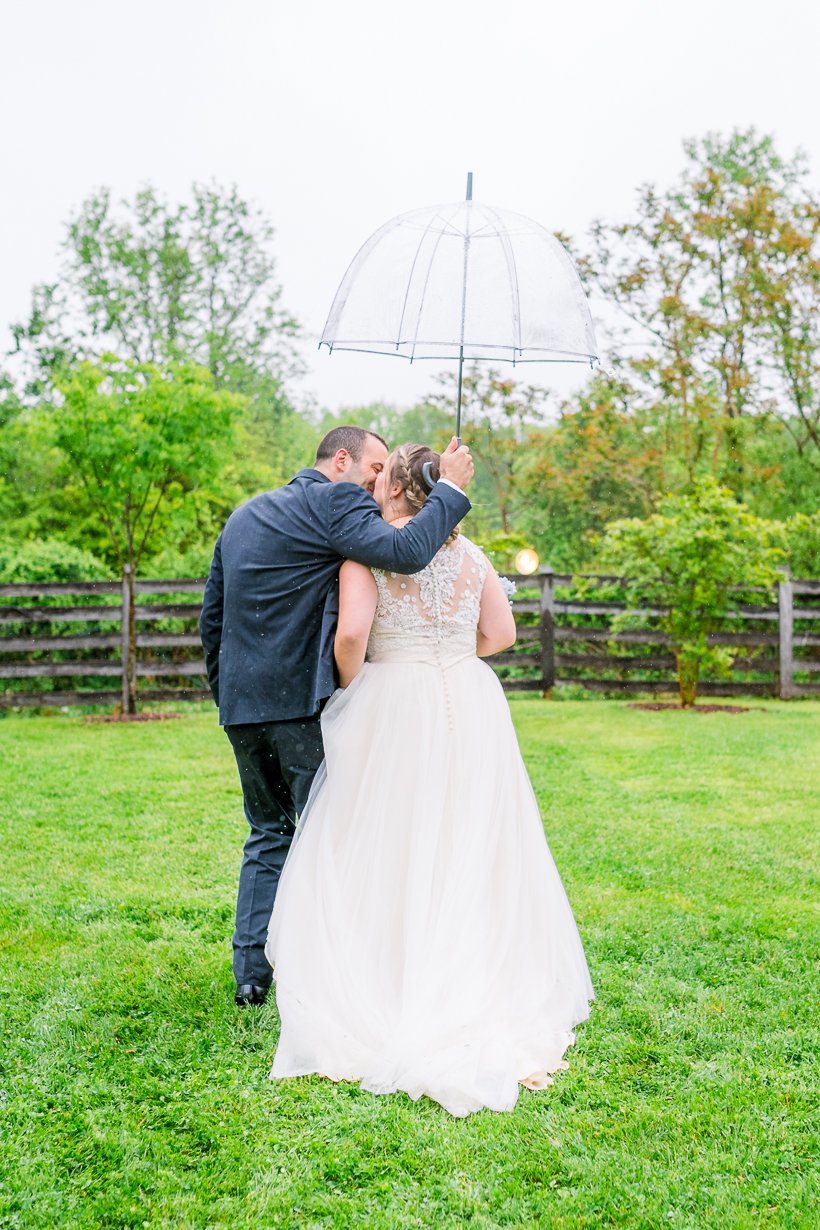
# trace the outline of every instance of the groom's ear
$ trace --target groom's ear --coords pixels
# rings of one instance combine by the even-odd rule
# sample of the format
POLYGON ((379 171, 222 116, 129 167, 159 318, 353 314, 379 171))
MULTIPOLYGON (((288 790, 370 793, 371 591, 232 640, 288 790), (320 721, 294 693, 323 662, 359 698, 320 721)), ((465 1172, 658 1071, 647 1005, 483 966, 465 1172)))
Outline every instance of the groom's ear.
POLYGON ((335 453, 332 459, 332 463, 334 470, 340 473, 344 473, 349 466, 351 459, 350 455, 347 450, 342 448, 335 453))

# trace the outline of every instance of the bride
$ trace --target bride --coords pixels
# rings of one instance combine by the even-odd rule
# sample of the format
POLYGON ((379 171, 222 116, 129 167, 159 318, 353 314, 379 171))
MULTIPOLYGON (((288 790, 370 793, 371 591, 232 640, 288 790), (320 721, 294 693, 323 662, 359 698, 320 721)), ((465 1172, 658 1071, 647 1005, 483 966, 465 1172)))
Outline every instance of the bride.
MULTIPOLYGON (((274 970, 281 1031, 270 1078, 318 1073, 335 1080, 355 1080, 374 1093, 426 1094, 458 1117, 482 1109, 510 1111, 521 1086, 544 1088, 574 1039, 574 1026, 587 1017, 593 992, 576 924, 545 838, 537 804, 520 754, 506 699, 494 673, 481 659, 514 643, 515 623, 499 578, 477 546, 456 532, 426 568, 411 577, 387 573, 347 561, 340 573, 340 610, 335 650, 341 685, 321 714, 325 754, 279 886, 265 951, 274 970)), ((437 454, 423 445, 405 444, 390 456, 374 491, 386 519, 399 527, 421 507, 437 470, 437 454)))

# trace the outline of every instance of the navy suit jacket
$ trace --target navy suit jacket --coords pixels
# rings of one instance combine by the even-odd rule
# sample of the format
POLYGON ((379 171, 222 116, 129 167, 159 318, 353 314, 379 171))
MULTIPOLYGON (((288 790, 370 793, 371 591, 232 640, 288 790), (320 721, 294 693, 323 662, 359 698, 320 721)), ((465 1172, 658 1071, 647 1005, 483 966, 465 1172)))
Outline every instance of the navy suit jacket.
POLYGON ((470 507, 467 497, 446 483, 438 483, 417 515, 399 530, 385 522, 372 495, 353 483, 331 481, 316 469, 303 469, 283 488, 257 495, 232 513, 217 541, 204 596, 200 627, 210 685, 223 726, 314 716, 336 686, 333 644, 338 613, 338 573, 345 558, 399 573, 413 573, 426 566, 470 507))

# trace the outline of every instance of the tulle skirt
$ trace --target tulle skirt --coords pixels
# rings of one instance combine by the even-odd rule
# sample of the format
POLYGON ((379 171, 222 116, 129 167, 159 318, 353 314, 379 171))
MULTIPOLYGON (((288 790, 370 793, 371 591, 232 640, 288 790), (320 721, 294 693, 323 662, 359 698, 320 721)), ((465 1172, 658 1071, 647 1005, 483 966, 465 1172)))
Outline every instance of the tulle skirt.
POLYGON ((593 990, 575 921, 546 841, 535 797, 521 758, 506 698, 491 668, 472 655, 448 667, 415 661, 367 662, 350 687, 332 696, 321 718, 326 754, 279 885, 266 951, 274 971, 281 1032, 270 1078, 320 1073, 334 1080, 356 1080, 372 1092, 430 1096, 457 1117, 485 1108, 506 1112, 515 1106, 521 1081, 546 1086, 573 1040, 575 1025, 587 1017, 593 990))

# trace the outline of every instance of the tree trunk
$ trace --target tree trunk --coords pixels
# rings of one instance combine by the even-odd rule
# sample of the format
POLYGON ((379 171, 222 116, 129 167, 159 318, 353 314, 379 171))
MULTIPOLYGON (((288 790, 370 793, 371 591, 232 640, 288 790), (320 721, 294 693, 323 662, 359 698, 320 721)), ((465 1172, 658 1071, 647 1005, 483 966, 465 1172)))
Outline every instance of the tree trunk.
POLYGON ((696 699, 699 670, 699 663, 687 658, 685 654, 675 652, 680 701, 682 707, 690 707, 695 704, 696 699))

